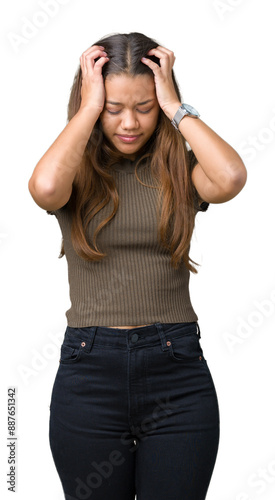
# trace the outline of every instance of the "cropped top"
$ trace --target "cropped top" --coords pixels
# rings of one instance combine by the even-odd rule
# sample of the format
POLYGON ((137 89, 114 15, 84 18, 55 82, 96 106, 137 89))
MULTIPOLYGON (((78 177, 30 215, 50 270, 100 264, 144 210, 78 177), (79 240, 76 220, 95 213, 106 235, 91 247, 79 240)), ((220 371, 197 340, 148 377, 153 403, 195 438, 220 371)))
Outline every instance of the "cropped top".
MULTIPOLYGON (((66 205, 54 211, 46 211, 56 216, 61 230, 68 269, 69 290, 71 306, 66 312, 67 322, 69 327, 138 325, 159 322, 168 323, 193 322, 198 320, 189 296, 189 283, 190 273, 184 264, 176 270, 171 266, 171 254, 159 244, 157 236, 157 214, 156 210, 158 190, 145 186, 138 181, 135 174, 135 165, 138 159, 134 161, 124 158, 119 162, 112 166, 119 197, 119 204, 117 212, 113 218, 97 235, 97 243, 100 250, 107 254, 101 261, 89 262, 78 255, 74 250, 71 239, 71 217, 66 205)), ((92 240, 92 236, 99 223, 111 213, 108 204, 99 211, 89 223, 88 236, 92 240)), ((137 174, 141 181, 150 186, 154 185, 154 180, 151 174, 148 161, 137 166, 137 174)), ((196 211, 206 211, 210 203, 204 202, 196 207, 196 211)), ((191 162, 197 162, 192 149, 189 153, 191 162)))

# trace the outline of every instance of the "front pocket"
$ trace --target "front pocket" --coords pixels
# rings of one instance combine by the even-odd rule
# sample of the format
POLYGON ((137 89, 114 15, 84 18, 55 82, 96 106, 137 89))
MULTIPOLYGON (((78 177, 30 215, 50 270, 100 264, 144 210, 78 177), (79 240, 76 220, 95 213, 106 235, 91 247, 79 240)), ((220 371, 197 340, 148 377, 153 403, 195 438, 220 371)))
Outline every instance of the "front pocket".
POLYGON ((84 332, 77 328, 67 327, 65 333, 63 342, 61 346, 60 353, 60 360, 59 360, 61 364, 70 363, 75 363, 79 361, 82 355, 83 349, 85 347, 87 338, 84 332))
POLYGON ((202 360, 203 356, 203 352, 200 344, 198 335, 194 331, 189 333, 175 338, 168 339, 171 343, 169 352, 173 360, 182 363, 186 363, 193 362, 197 360, 202 360))
POLYGON ((78 362, 80 358, 83 351, 81 347, 75 348, 69 346, 65 344, 61 344, 60 355, 60 363, 73 363, 78 362))

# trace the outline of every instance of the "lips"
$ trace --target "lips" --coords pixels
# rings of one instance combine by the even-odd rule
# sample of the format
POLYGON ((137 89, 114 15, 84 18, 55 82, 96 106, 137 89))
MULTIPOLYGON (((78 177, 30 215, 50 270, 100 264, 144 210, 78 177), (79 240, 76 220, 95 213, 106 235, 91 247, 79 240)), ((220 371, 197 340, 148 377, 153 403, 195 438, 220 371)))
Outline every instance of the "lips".
POLYGON ((137 136, 131 135, 121 135, 117 134, 117 136, 121 141, 129 143, 133 142, 139 138, 141 136, 139 135, 135 135, 137 136))

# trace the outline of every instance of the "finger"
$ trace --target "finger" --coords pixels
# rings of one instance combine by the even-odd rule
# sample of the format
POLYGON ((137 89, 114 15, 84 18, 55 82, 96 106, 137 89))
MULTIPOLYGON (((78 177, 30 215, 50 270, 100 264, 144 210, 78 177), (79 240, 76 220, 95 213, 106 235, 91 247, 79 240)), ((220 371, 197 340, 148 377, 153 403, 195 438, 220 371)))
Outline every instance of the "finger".
POLYGON ((160 45, 159 47, 151 49, 146 53, 149 55, 154 55, 160 59, 162 60, 163 64, 160 65, 166 67, 171 63, 172 67, 175 61, 175 56, 173 52, 163 47, 160 48, 160 45))
POLYGON ((141 62, 145 64, 151 68, 154 73, 156 73, 161 70, 160 66, 154 62, 147 58, 143 57, 141 58, 141 62))
POLYGON ((159 50, 153 49, 147 53, 149 54, 147 55, 153 55, 158 58, 159 58, 159 63, 162 70, 167 71, 170 69, 172 63, 171 62, 169 57, 167 53, 161 51, 159 50))
POLYGON ((90 47, 85 51, 84 51, 82 55, 84 54, 85 55, 89 53, 93 50, 95 49, 99 49, 103 50, 106 48, 103 46, 97 45, 93 45, 90 47))
POLYGON ((106 56, 107 54, 104 50, 100 49, 96 49, 98 50, 91 51, 90 53, 83 53, 80 59, 82 59, 81 58, 85 60, 92 59, 97 59, 95 58, 99 57, 103 55, 106 56))
POLYGON ((171 65, 169 64, 169 60, 167 55, 163 56, 156 56, 159 58, 160 64, 160 65, 154 62, 147 58, 142 58, 141 61, 148 65, 156 74, 159 72, 164 71, 164 73, 168 72, 171 68, 171 65))
POLYGON ((80 59, 81 63, 81 67, 83 67, 83 72, 84 76, 92 69, 93 69, 95 64, 93 60, 99 57, 106 57, 107 53, 101 49, 97 49, 89 53, 83 53, 80 59))
POLYGON ((80 60, 81 71, 82 73, 82 78, 84 78, 86 76, 87 72, 86 64, 85 59, 83 56, 84 55, 81 55, 80 60))
POLYGON ((158 47, 150 49, 148 52, 149 53, 151 51, 160 51, 165 53, 169 55, 174 55, 174 52, 162 46, 158 46, 158 47))
POLYGON ((165 47, 161 46, 159 46, 157 47, 149 50, 153 50, 157 49, 165 52, 168 54, 174 54, 174 52, 170 50, 165 47))
POLYGON ((102 56, 94 65, 94 73, 102 74, 101 73, 101 69, 105 63, 109 61, 109 57, 102 56))
POLYGON ((86 65, 88 72, 95 69, 95 67, 99 60, 100 60, 107 57, 107 53, 105 51, 99 50, 101 51, 97 51, 94 53, 88 54, 86 57, 86 65), (97 60, 97 61, 94 60, 98 59, 97 60))
POLYGON ((83 70, 84 74, 85 72, 85 75, 87 70, 85 60, 85 56, 89 54, 94 53, 94 51, 103 50, 104 50, 104 48, 103 46, 93 45, 85 51, 83 52, 80 58, 80 62, 82 62, 83 70))

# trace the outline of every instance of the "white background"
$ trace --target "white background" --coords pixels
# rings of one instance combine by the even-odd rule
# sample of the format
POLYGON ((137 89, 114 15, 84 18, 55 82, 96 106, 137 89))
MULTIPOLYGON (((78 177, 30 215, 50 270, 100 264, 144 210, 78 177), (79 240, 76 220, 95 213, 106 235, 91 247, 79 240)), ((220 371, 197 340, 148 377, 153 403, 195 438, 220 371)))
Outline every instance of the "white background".
POLYGON ((239 195, 227 203, 210 205, 207 213, 198 213, 191 249, 191 258, 201 264, 198 274, 190 277, 190 294, 201 328, 201 344, 213 377, 220 405, 221 433, 218 456, 206 500, 272 500, 275 494, 274 320, 275 314, 274 252, 274 146, 275 128, 274 65, 274 4, 272 0, 203 0, 174 2, 82 1, 6 1, 1 17, 2 39, 1 60, 2 64, 1 97, 2 140, 0 238, 1 272, 1 443, 1 498, 12 498, 7 489, 7 387, 17 387, 17 498, 30 500, 63 499, 63 493, 51 454, 48 439, 49 407, 52 387, 59 362, 59 346, 66 327, 65 311, 70 307, 66 259, 58 259, 62 235, 57 220, 36 205, 27 188, 28 181, 36 164, 66 125, 69 94, 81 54, 99 38, 108 34, 138 31, 154 38, 162 45, 174 51, 176 58, 174 68, 184 101, 198 109, 202 120, 240 153, 248 172, 247 183, 239 195), (56 5, 55 14, 47 15, 42 4, 56 5), (32 36, 26 37, 26 24, 33 24, 32 36), (16 35, 20 42, 16 45, 13 41, 16 35))

